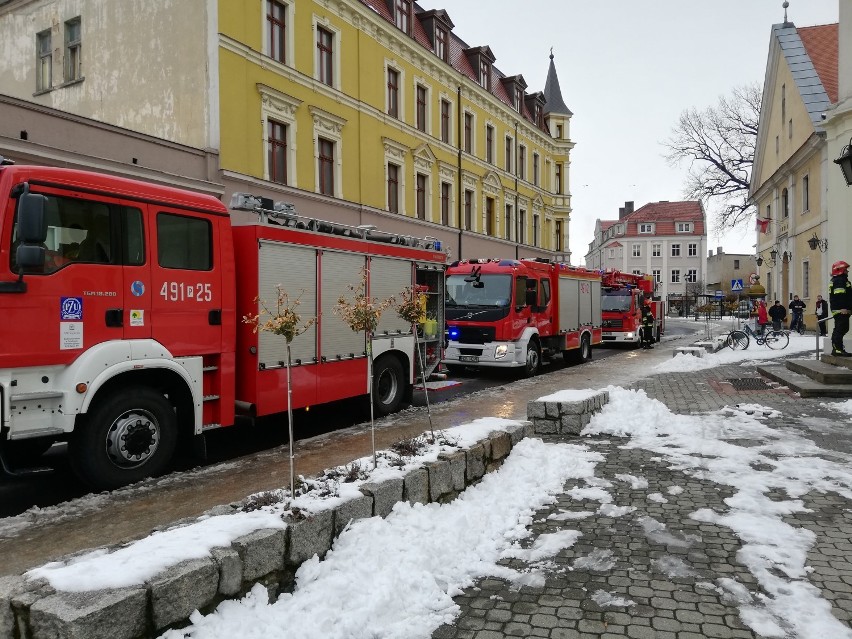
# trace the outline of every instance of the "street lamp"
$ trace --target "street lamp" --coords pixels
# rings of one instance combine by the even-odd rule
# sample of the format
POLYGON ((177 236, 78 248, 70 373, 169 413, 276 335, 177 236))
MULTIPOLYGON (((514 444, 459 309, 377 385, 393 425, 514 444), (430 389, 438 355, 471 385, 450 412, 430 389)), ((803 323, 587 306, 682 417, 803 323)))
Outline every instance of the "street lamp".
POLYGON ((762 266, 763 262, 764 264, 764 258, 763 260, 762 256, 758 255, 756 258, 756 263, 758 267, 762 266))
POLYGON ((811 250, 816 250, 817 248, 822 252, 826 252, 828 244, 827 239, 820 240, 815 232, 814 235, 807 242, 811 250))
POLYGON ((843 173, 847 186, 852 186, 852 138, 850 138, 850 143, 843 147, 840 156, 833 162, 839 165, 843 173))
POLYGON ((774 248, 770 251, 770 257, 769 262, 771 262, 770 266, 771 265, 774 266, 777 260, 778 255, 778 251, 774 248))

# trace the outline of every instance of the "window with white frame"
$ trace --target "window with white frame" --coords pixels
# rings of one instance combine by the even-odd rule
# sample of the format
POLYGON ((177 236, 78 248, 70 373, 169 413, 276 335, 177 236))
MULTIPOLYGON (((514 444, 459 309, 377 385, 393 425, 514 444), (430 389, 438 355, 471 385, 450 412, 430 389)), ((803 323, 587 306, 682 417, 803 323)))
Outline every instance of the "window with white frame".
POLYGON ((540 174, 540 157, 538 153, 534 152, 533 155, 533 183, 535 186, 539 186, 540 174))
POLYGON ((485 142, 486 146, 486 161, 490 164, 494 164, 494 127, 488 123, 486 126, 486 138, 485 142))
POLYGON ((388 67, 386 71, 387 82, 386 111, 388 115, 395 118, 399 118, 400 111, 399 106, 400 73, 396 69, 388 67))
POLYGON ((391 163, 387 163, 387 210, 392 213, 399 213, 400 209, 399 205, 400 201, 400 177, 401 169, 398 165, 391 163))
POLYGON ((297 124, 296 113, 301 101, 275 89, 259 84, 257 88, 260 94, 262 119, 265 123, 264 132, 265 158, 264 179, 297 187, 296 154, 297 124))
POLYGON ((451 140, 450 131, 451 133, 451 104, 449 100, 445 99, 441 99, 440 103, 441 111, 441 141, 449 144, 451 140))
POLYGON ((447 30, 440 26, 436 26, 435 33, 435 53, 439 58, 445 62, 448 62, 448 53, 449 49, 448 42, 449 39, 447 30))
POLYGON ((267 120, 268 174, 268 180, 283 184, 287 184, 288 169, 287 152, 288 125, 272 120, 267 120))
POLYGON ((806 299, 810 298, 810 284, 809 279, 810 275, 809 270, 809 262, 805 260, 802 264, 802 298, 806 299))
POLYGON ((660 284, 662 281, 661 273, 661 269, 653 269, 652 271, 652 275, 656 283, 660 284))
POLYGON ((689 243, 688 246, 688 255, 689 257, 693 257, 697 256, 697 243, 689 243))
POLYGON ((611 248, 609 250, 609 259, 614 259, 615 255, 615 249, 611 248))
POLYGON ((463 118, 463 123, 464 125, 463 130, 464 152, 473 154, 474 140, 474 116, 471 112, 465 111, 463 118))
POLYGON ((692 232, 692 222, 678 222, 676 225, 676 232, 681 233, 685 233, 692 232))
MULTIPOLYGON (((342 177, 343 139, 342 132, 347 120, 336 115, 327 112, 315 106, 308 106, 313 124, 313 134, 314 150, 317 169, 315 186, 316 192, 337 197, 342 193, 342 177)), ((295 134, 294 130, 291 140, 295 134)))
POLYGON ((395 24, 400 30, 407 34, 411 33, 411 0, 395 0, 395 24))
POLYGON ((279 0, 266 0, 266 28, 265 32, 266 40, 264 50, 268 57, 285 64, 292 55, 288 48, 292 36, 288 32, 288 17, 287 13, 288 5, 279 0))
POLYGON ((633 243, 635 244, 632 244, 632 257, 641 257, 641 244, 637 243, 633 243))
POLYGON ((641 275, 642 273, 643 272, 639 269, 633 269, 632 272, 632 274, 637 275, 641 275))
POLYGON ((680 275, 681 273, 679 269, 672 269, 671 272, 671 283, 680 283, 680 275))
POLYGON ((338 66, 337 61, 338 53, 335 46, 335 36, 334 32, 322 26, 316 25, 317 66, 316 71, 316 79, 327 86, 336 86, 336 76, 335 71, 338 66))
POLYGON ((686 282, 694 283, 697 282, 697 269, 689 269, 686 274, 685 279, 686 282))
POLYGON ((676 243, 671 245, 671 257, 680 257, 681 253, 681 245, 678 243, 676 243))
POLYGON ((82 79, 82 45, 81 18, 77 17, 65 23, 65 53, 64 68, 65 82, 72 82, 82 79))
POLYGON ((653 234, 654 230, 653 224, 649 223, 640 223, 639 226, 639 234, 653 234))
POLYGON ((423 132, 427 132, 428 114, 428 90, 425 85, 418 83, 415 88, 416 110, 416 126, 419 131, 423 132))
POLYGON ((416 214, 418 219, 426 220, 428 185, 428 176, 423 173, 417 173, 416 178, 416 214))
POLYGON ((335 142, 324 138, 318 138, 318 190, 321 194, 333 196, 335 192, 335 142))
POLYGON ((46 91, 52 88, 52 42, 50 29, 36 34, 37 56, 36 91, 46 91))
POLYGON ((518 154, 518 177, 521 179, 526 179, 526 147, 523 145, 519 145, 518 154))
POLYGON ((660 243, 656 243, 652 245, 652 257, 661 257, 661 245, 660 243))
POLYGON ((540 218, 538 214, 534 214, 532 218, 532 246, 539 246, 540 238, 540 218))

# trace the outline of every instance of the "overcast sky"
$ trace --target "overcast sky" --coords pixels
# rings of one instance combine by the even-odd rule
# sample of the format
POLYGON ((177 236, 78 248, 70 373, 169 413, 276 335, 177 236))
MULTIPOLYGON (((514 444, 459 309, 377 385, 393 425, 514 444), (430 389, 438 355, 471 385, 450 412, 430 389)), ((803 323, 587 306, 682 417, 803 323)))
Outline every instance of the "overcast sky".
MULTIPOLYGON (((666 162, 661 142, 668 138, 682 110, 715 106, 720 96, 729 94, 732 88, 753 82, 763 84, 771 26, 783 21, 782 0, 522 0, 417 0, 424 9, 446 9, 455 26, 454 32, 470 46, 489 45, 496 58, 495 66, 506 75, 523 74, 530 92, 544 90, 551 46, 565 104, 572 110, 571 137, 576 146, 572 152, 570 182, 573 212, 569 231, 573 263, 582 265, 597 219, 615 219, 625 201, 634 200, 636 209, 649 202, 683 199, 685 166, 672 168, 666 162)), ((838 0, 791 0, 787 18, 799 27, 838 22, 838 0)), ((723 246, 726 252, 752 253, 755 239, 753 225, 720 237, 708 230, 708 247, 723 246)))

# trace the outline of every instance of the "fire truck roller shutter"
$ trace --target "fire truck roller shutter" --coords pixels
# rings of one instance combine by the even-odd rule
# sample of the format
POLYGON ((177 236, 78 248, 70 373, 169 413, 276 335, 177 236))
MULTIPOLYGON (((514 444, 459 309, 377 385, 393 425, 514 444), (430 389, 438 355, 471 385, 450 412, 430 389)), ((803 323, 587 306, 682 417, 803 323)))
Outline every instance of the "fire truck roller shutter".
POLYGON ((579 296, 579 281, 575 279, 564 277, 559 277, 559 324, 558 329, 561 331, 570 331, 575 330, 579 327, 580 313, 580 306, 578 302, 579 296))
MULTIPOLYGON (((261 241, 259 255, 259 295, 273 310, 277 295, 277 285, 281 286, 291 299, 299 298, 300 302, 297 311, 305 321, 316 316, 317 300, 317 265, 315 249, 282 244, 275 242, 261 241)), ((258 333, 258 361, 270 369, 286 361, 286 341, 279 336, 264 331, 258 333)), ((316 324, 291 342, 291 359, 294 364, 299 359, 304 363, 312 363, 316 353, 316 324)))
MULTIPOLYGON (((402 290, 412 285, 412 263, 406 260, 402 260, 383 258, 372 258, 370 267, 371 295, 381 301, 393 296, 399 301, 400 294, 402 290)), ((380 336, 387 332, 393 335, 399 332, 406 334, 410 333, 412 327, 399 317, 393 308, 385 311, 381 317, 375 335, 380 336)))
POLYGON ((601 291, 602 285, 600 281, 593 281, 590 282, 591 288, 591 324, 595 327, 601 327, 601 302, 602 304, 601 291))
POLYGON ((320 356, 330 361, 335 360, 338 355, 347 359, 351 353, 360 358, 366 353, 365 333, 355 333, 333 310, 340 296, 352 301, 353 293, 348 286, 359 288, 361 284, 361 271, 365 266, 365 256, 359 254, 324 251, 321 256, 321 292, 322 322, 320 356))

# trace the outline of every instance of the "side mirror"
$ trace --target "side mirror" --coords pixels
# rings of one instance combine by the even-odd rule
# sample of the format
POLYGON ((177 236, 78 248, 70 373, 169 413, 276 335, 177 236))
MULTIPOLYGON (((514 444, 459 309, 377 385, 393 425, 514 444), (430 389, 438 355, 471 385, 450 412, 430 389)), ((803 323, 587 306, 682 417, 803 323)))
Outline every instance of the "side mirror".
POLYGON ((18 206, 18 239, 25 244, 40 244, 46 242, 47 232, 47 227, 45 215, 45 205, 47 198, 43 195, 26 192, 20 196, 18 206))
POLYGON ((18 268, 24 269, 40 267, 45 264, 46 254, 45 248, 39 245, 25 244, 19 244, 16 250, 15 262, 18 268))

